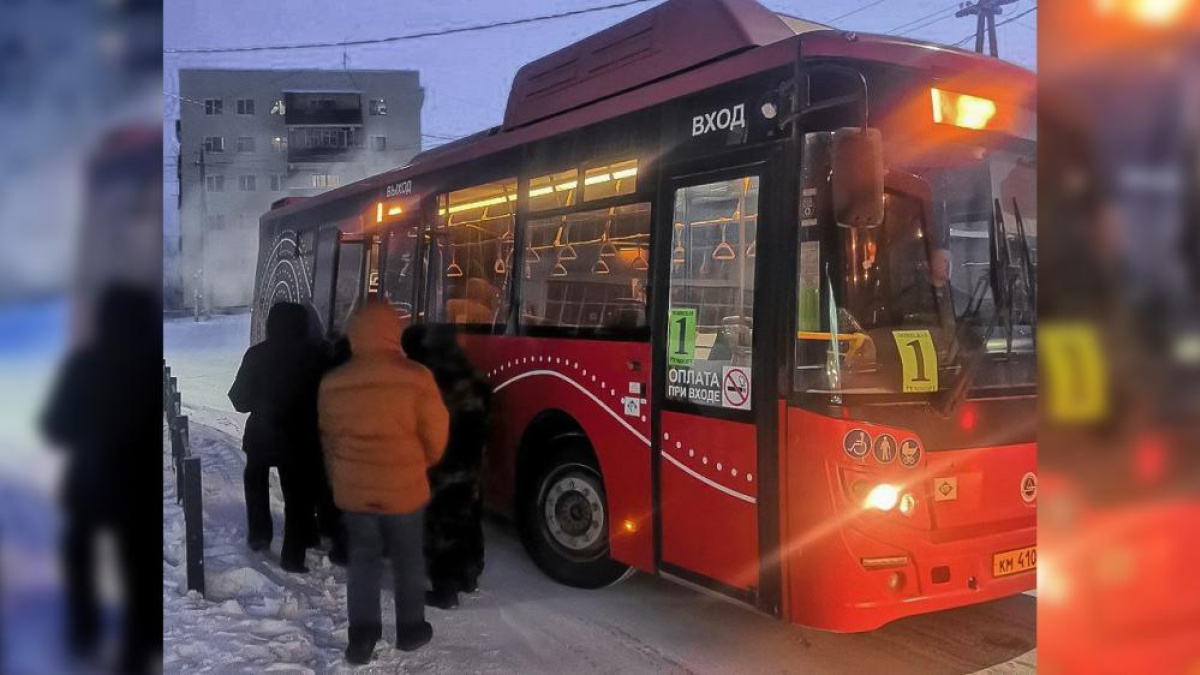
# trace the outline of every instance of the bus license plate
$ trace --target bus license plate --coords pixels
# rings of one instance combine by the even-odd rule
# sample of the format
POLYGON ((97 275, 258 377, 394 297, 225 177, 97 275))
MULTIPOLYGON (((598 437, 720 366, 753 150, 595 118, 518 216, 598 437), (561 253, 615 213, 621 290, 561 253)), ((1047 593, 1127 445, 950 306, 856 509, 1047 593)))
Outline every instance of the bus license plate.
POLYGON ((1037 559, 1036 546, 993 554, 993 577, 1001 577, 1036 569, 1037 559))

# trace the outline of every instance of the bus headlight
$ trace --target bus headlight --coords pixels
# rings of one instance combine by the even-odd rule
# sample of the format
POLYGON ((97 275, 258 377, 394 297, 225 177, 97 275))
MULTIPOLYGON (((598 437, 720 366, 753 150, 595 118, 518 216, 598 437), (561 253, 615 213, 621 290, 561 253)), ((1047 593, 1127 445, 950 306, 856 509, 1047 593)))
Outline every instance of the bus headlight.
POLYGON ((881 511, 890 511, 895 507, 899 499, 899 491, 895 486, 888 484, 879 484, 872 488, 864 500, 864 507, 868 509, 875 509, 881 511))

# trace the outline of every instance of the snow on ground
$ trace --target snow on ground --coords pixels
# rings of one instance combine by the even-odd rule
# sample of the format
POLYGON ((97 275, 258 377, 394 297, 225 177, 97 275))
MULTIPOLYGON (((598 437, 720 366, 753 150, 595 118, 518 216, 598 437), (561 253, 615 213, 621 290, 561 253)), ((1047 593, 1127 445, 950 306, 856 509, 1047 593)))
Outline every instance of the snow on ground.
MULTIPOLYGON (((407 655, 386 644, 395 637, 390 592, 384 599, 385 637, 371 666, 351 670, 341 659, 346 642, 345 571, 330 565, 323 552, 310 552, 307 575, 290 575, 278 569, 279 536, 267 556, 246 549, 239 440, 243 416, 231 411, 225 396, 249 337, 249 317, 241 314, 196 324, 185 318, 164 323, 165 354, 179 380, 185 412, 190 416, 193 451, 203 458, 208 598, 184 593, 182 513, 175 504, 168 449, 164 448, 164 672, 169 673, 641 673, 912 673, 1031 672, 1036 670, 1036 599, 1025 595, 958 610, 903 620, 869 634, 835 635, 788 625, 727 601, 641 573, 612 588, 588 592, 558 585, 537 571, 507 523, 490 522, 486 530, 488 563, 479 592, 454 611, 427 610, 436 632, 431 645, 407 655)), ((277 486, 273 486, 278 535, 282 511, 277 486)))

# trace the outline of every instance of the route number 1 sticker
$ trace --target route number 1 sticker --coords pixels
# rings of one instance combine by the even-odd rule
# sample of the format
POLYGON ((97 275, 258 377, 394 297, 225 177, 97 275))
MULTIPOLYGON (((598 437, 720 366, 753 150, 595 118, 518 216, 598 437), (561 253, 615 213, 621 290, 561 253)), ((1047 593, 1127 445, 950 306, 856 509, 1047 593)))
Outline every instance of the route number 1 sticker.
POLYGON ((697 325, 695 308, 671 308, 669 315, 669 323, 667 337, 668 364, 672 366, 692 366, 694 358, 697 325))
POLYGON ((1108 415, 1109 401, 1108 371, 1100 337, 1095 327, 1086 323, 1049 322, 1039 330, 1039 363, 1044 377, 1047 407, 1051 419, 1062 424, 1085 424, 1099 421, 1108 415))
POLYGON ((905 330, 892 332, 900 356, 902 368, 902 392, 907 393, 937 392, 938 388, 938 368, 936 351, 929 330, 905 330))

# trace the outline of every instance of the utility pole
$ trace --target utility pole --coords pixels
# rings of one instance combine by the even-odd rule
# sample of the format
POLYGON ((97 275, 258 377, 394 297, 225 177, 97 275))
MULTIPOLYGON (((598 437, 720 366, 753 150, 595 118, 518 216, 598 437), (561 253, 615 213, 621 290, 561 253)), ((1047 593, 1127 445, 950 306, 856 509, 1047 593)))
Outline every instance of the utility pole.
POLYGON ((985 30, 990 42, 990 56, 999 58, 995 17, 1002 13, 1002 6, 1012 4, 1019 0, 976 0, 976 2, 963 4, 955 15, 958 18, 974 15, 977 19, 975 52, 982 54, 984 49, 985 30))
POLYGON ((205 254, 206 248, 205 244, 208 224, 208 211, 205 150, 201 147, 198 160, 201 213, 201 220, 199 230, 199 268, 194 278, 194 287, 193 291, 194 303, 194 321, 199 322, 204 311, 206 276, 204 270, 206 261, 205 254))

